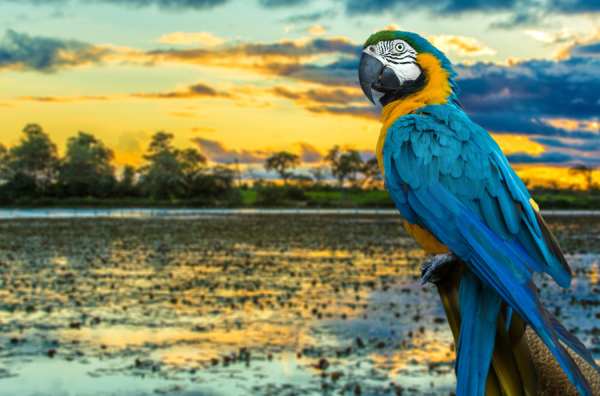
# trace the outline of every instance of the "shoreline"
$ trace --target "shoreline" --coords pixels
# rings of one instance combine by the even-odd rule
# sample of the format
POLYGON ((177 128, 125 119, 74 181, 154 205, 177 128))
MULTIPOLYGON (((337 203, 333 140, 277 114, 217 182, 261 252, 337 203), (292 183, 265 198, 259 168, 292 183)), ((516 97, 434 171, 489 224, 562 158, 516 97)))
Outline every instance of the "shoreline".
MULTIPOLYGON (((395 216, 400 214, 396 209, 383 208, 379 209, 358 208, 354 209, 343 208, 212 208, 185 209, 181 208, 141 208, 120 208, 100 209, 78 208, 34 208, 12 209, 0 209, 0 220, 27 219, 115 218, 125 219, 134 218, 138 219, 163 218, 191 218, 212 215, 259 215, 263 216, 300 215, 304 216, 325 215, 329 216, 346 215, 395 216)), ((548 217, 580 217, 585 216, 600 217, 600 210, 573 210, 552 209, 541 211, 542 215, 548 217)))

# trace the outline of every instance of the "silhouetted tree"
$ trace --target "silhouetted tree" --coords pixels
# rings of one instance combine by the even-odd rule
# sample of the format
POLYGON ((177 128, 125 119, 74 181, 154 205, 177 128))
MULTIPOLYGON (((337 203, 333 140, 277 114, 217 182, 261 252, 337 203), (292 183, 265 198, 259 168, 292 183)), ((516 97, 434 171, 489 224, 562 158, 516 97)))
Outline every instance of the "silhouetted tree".
POLYGON ((194 148, 188 148, 177 153, 180 161, 184 188, 189 196, 191 191, 196 189, 195 185, 201 181, 198 179, 205 177, 204 173, 207 160, 199 151, 194 148))
POLYGON ((108 148, 99 140, 91 134, 80 131, 77 135, 68 139, 65 156, 60 167, 59 176, 59 184, 68 196, 82 197, 86 196, 103 197, 111 195, 114 190, 116 182, 114 173, 114 169, 111 163, 114 157, 113 151, 108 148))
POLYGON ((288 152, 282 151, 273 154, 265 160, 265 169, 268 171, 273 170, 277 172, 287 186, 287 181, 292 174, 289 170, 292 170, 298 166, 300 162, 298 155, 288 152))
POLYGON ((326 161, 329 162, 333 176, 337 179, 340 187, 344 186, 344 181, 348 180, 353 186, 357 186, 358 174, 363 170, 364 162, 359 153, 355 150, 350 150, 346 152, 341 152, 338 146, 334 146, 329 152, 325 158, 326 161))
POLYGON ((170 133, 161 131, 154 134, 144 158, 147 164, 140 169, 141 173, 141 177, 140 184, 144 192, 151 197, 157 199, 171 199, 182 195, 184 182, 182 165, 179 159, 179 151, 171 144, 174 136, 170 133))
POLYGON ((584 178, 586 187, 587 191, 588 190, 592 189, 593 185, 593 174, 594 168, 589 167, 584 164, 578 164, 569 169, 569 173, 573 175, 580 175, 584 178))
POLYGON ((378 163, 377 158, 374 157, 365 162, 362 169, 362 172, 364 176, 364 181, 363 185, 370 187, 376 186, 381 184, 382 178, 381 172, 378 163))
POLYGON ((0 184, 6 183, 8 181, 10 173, 9 170, 9 155, 8 150, 4 145, 0 144, 0 184))
POLYGON ((130 197, 135 197, 139 195, 139 190, 136 177, 137 177, 137 172, 136 168, 130 165, 126 165, 123 169, 120 177, 118 180, 116 189, 118 194, 121 196, 130 197))
POLYGON ((38 124, 27 124, 22 131, 23 135, 18 144, 9 150, 9 167, 12 181, 19 186, 19 193, 29 195, 39 194, 43 195, 47 193, 51 184, 55 181, 59 163, 56 145, 51 141, 49 137, 38 124))
POLYGON ((342 186, 344 182, 345 176, 336 172, 339 166, 340 148, 337 144, 329 150, 327 154, 324 158, 325 161, 329 163, 330 169, 333 176, 337 179, 340 186, 342 186))
POLYGON ((326 170, 323 166, 319 166, 314 168, 310 169, 310 173, 313 179, 316 186, 318 186, 322 184, 322 183, 326 178, 326 170))

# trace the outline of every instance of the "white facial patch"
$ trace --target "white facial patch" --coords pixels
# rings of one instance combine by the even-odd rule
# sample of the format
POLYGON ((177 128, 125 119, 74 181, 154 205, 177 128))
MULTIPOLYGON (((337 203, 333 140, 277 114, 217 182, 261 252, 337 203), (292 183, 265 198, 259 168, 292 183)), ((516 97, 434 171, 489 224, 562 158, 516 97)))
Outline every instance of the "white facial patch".
POLYGON ((389 68, 394 72, 401 84, 403 84, 408 81, 414 81, 418 79, 421 74, 421 70, 418 66, 417 61, 417 52, 408 43, 403 40, 398 39, 390 41, 381 41, 374 45, 369 46, 362 51, 377 59, 385 66, 389 68))

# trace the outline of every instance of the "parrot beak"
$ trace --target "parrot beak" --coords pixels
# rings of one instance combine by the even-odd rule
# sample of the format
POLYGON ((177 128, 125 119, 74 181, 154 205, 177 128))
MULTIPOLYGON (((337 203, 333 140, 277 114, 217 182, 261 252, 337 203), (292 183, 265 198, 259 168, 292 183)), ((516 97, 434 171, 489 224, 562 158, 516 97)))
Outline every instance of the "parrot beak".
POLYGON ((379 99, 386 94, 392 94, 400 89, 402 85, 400 81, 392 69, 387 67, 379 60, 375 57, 363 51, 361 57, 359 67, 359 82, 364 93, 371 102, 376 105, 380 105, 379 99))

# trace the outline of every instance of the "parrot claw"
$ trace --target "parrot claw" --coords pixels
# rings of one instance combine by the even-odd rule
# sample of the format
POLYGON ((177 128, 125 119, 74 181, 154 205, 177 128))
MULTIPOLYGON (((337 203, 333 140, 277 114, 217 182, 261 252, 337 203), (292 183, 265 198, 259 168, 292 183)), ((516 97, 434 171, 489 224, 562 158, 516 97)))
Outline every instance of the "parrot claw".
POLYGON ((454 254, 450 253, 436 255, 426 260, 421 266, 421 278, 420 282, 422 286, 429 282, 435 284, 442 280, 447 270, 453 262, 454 262, 458 259, 454 254))

